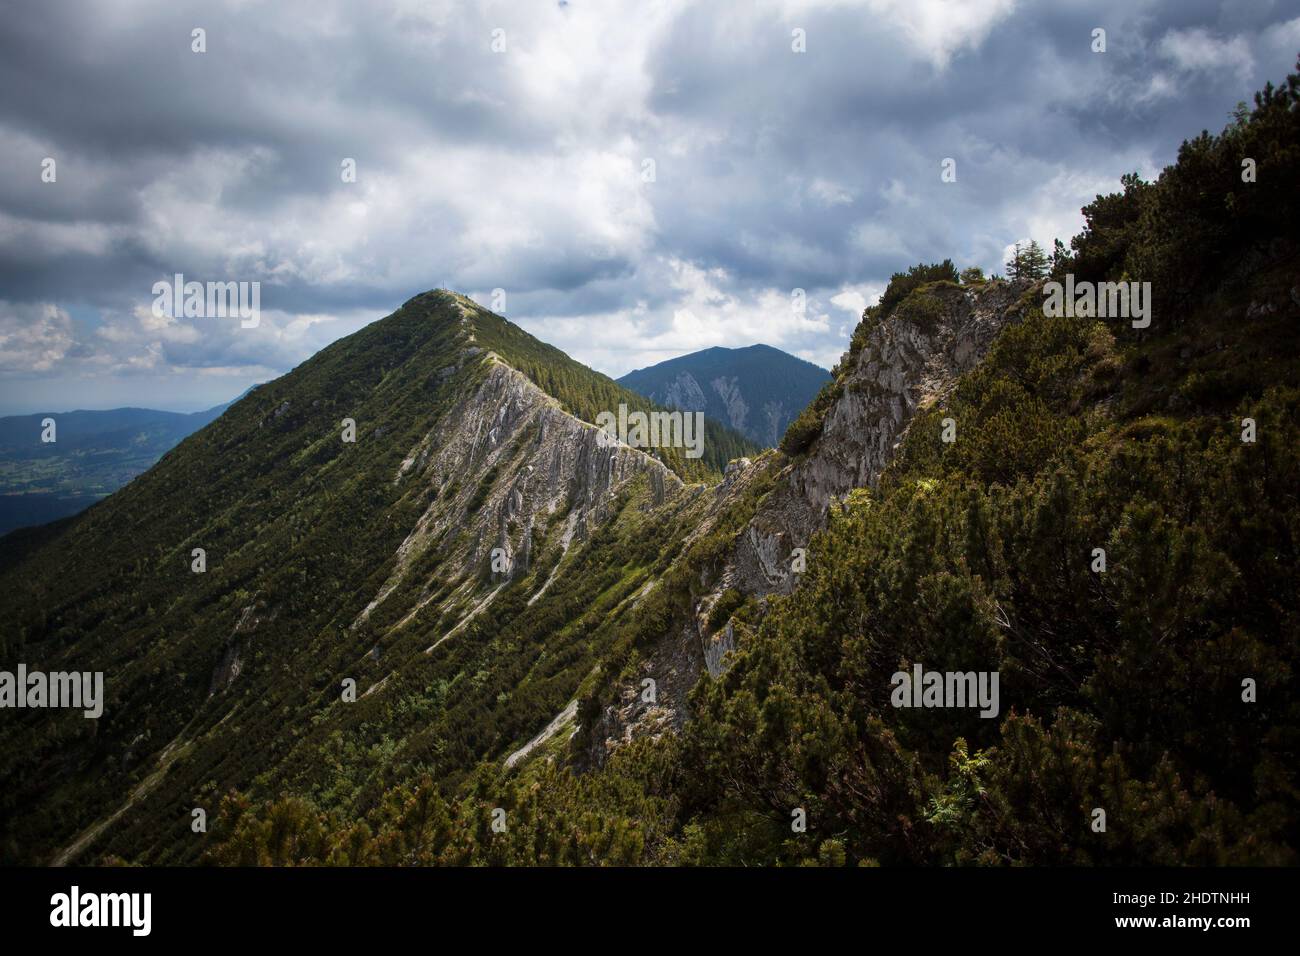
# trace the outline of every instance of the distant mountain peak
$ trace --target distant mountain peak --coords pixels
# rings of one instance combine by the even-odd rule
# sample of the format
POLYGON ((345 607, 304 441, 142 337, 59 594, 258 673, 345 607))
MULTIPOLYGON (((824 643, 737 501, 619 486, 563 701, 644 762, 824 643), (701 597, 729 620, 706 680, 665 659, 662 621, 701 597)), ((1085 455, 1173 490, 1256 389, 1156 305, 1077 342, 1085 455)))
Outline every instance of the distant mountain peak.
POLYGON ((759 343, 735 348, 717 346, 668 360, 623 376, 618 382, 657 403, 686 410, 698 410, 764 446, 776 446, 790 422, 804 409, 831 375, 815 365, 769 345, 759 343))

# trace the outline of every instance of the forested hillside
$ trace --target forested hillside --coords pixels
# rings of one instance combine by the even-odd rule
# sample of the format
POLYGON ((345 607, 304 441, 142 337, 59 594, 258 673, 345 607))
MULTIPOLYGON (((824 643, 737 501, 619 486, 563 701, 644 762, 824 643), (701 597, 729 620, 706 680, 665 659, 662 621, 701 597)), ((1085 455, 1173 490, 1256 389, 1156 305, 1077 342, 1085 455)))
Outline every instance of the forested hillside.
MULTIPOLYGON (((1044 317, 1042 282, 1030 287, 984 361, 938 404, 919 410, 881 480, 832 505, 825 530, 809 543, 807 572, 791 594, 742 604, 732 621, 743 635, 720 676, 702 676, 682 733, 643 738, 617 749, 599 769, 575 772, 562 746, 512 772, 487 762, 454 791, 430 777, 385 792, 361 818, 337 815, 303 792, 263 804, 232 795, 211 860, 221 863, 373 863, 1272 864, 1296 862, 1300 703, 1296 691, 1300 518, 1300 262, 1294 222, 1300 189, 1300 77, 1266 90, 1222 134, 1195 137, 1154 183, 1131 177, 1084 209, 1086 228, 1053 263, 1054 279, 1151 281, 1156 301, 1148 329, 1117 319, 1044 317), (891 674, 919 662, 932 669, 999 671, 1002 697, 996 721, 962 710, 891 707, 891 674), (504 808, 507 829, 490 828, 492 808, 504 808), (1258 177, 1242 179, 1248 158, 1258 177)), ((853 338, 859 352, 879 324, 923 327, 962 287, 924 267, 898 275, 853 338)), ((793 436, 753 467, 778 477, 819 442, 828 417, 851 401, 847 371, 874 357, 849 354, 793 436)), ((691 587, 691 575, 669 573, 658 591, 691 587)), ((659 604, 660 627, 672 620, 672 596, 659 604)), ((740 508, 760 507, 770 481, 740 508)))
MULTIPOLYGON (((204 843, 186 839, 193 807, 216 808, 222 792, 235 786, 267 794, 298 788, 333 806, 364 807, 385 787, 419 768, 452 785, 479 760, 523 743, 569 701, 593 668, 600 642, 591 637, 648 577, 675 532, 647 525, 643 510, 659 505, 666 520, 699 497, 655 457, 623 446, 601 449, 596 429, 563 410, 590 415, 614 402, 649 411, 654 407, 459 296, 439 291, 414 298, 393 315, 324 350, 293 372, 256 390, 126 488, 75 519, 8 537, 3 569, 3 667, 105 672, 105 715, 93 723, 67 711, 12 710, 0 730, 5 860, 77 859, 86 847, 135 859, 196 860, 204 843)), ((711 432, 702 459, 688 460, 680 447, 656 450, 685 476, 709 476, 721 444, 749 450, 742 438, 711 432)))
POLYGON ((1086 229, 1053 257, 1051 282, 1149 281, 1155 297, 1149 326, 1120 317, 1046 315, 1044 279, 985 280, 946 261, 898 273, 864 316, 831 380, 775 448, 725 470, 598 442, 589 415, 631 395, 457 295, 430 292, 259 389, 116 495, 72 521, 14 538, 0 573, 4 664, 105 671, 109 697, 101 720, 28 709, 0 727, 0 849, 6 861, 257 864, 1291 864, 1298 844, 1300 497, 1300 75, 1265 91, 1220 134, 1195 137, 1154 183, 1132 176, 1085 208, 1086 229), (999 675, 1000 695, 993 720, 970 708, 896 706, 892 675, 915 668, 999 675))

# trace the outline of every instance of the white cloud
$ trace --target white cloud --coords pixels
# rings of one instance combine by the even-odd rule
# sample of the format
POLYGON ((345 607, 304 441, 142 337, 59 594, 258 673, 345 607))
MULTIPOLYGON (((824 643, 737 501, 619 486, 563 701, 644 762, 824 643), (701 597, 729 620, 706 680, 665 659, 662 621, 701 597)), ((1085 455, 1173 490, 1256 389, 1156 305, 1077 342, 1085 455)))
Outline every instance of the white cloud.
POLYGON ((1171 30, 1163 35, 1158 46, 1159 52, 1183 72, 1228 70, 1243 78, 1248 78, 1255 67, 1249 44, 1244 36, 1236 36, 1225 38, 1216 37, 1204 28, 1197 27, 1183 30, 1171 30))
POLYGON ((853 240, 858 249, 865 254, 872 255, 897 256, 901 258, 911 257, 903 240, 899 234, 888 226, 878 221, 873 220, 860 223, 853 229, 853 240))
POLYGON ((1297 52, 1300 48, 1300 16, 1290 20, 1277 23, 1266 29, 1262 38, 1262 45, 1271 57, 1285 57, 1293 63, 1297 52))
MULTIPOLYGON (((871 27, 903 41, 913 55, 939 69, 945 68, 954 55, 963 50, 978 48, 995 28, 1015 10, 1016 0, 775 0, 774 5, 791 24, 798 25, 820 10, 843 8, 857 10, 871 27)), ((810 52, 818 40, 815 33, 808 37, 810 52)))
POLYGON ((837 307, 857 316, 861 314, 868 305, 866 297, 860 292, 854 289, 847 289, 831 297, 830 302, 837 307))
POLYGON ((977 48, 1000 23, 1012 14, 1016 5, 1015 0, 868 0, 867 8, 883 22, 882 26, 899 30, 915 50, 940 69, 947 67, 952 57, 962 50, 977 48))
POLYGON ((822 205, 827 206, 845 205, 853 203, 854 193, 844 186, 823 178, 815 178, 809 186, 809 194, 822 205))
POLYGON ((57 366, 74 347, 75 337, 72 320, 66 311, 50 303, 13 303, 0 301, 0 375, 18 375, 49 371, 57 366))

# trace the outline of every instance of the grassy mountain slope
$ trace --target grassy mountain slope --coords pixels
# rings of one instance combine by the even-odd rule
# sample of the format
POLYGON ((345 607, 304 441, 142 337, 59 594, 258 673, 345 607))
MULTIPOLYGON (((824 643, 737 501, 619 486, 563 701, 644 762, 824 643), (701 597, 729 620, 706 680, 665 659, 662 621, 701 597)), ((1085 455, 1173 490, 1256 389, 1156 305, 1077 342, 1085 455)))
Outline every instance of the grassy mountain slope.
MULTIPOLYGON (((13 783, 0 798, 4 860, 45 860, 83 834, 75 853, 143 860, 196 860, 204 842, 190 831, 190 809, 216 806, 231 787, 268 797, 284 788, 310 793, 325 805, 357 811, 392 784, 429 771, 451 788, 469 766, 520 747, 566 705, 596 665, 603 633, 663 559, 700 494, 649 455, 624 447, 597 451, 596 431, 562 410, 592 414, 608 402, 653 407, 459 296, 438 292, 416 297, 396 313, 327 348, 289 374, 256 390, 123 489, 76 518, 23 536, 3 570, 3 668, 104 671, 108 698, 100 721, 58 711, 6 711, 0 730, 0 775, 13 783), (495 574, 488 554, 496 546, 510 556, 511 571, 495 574), (356 681, 356 703, 341 699, 344 680, 356 681), (355 421, 356 442, 343 441, 344 419, 355 421), (195 548, 205 550, 206 571, 193 571, 195 548)), ((707 463, 664 454, 686 476, 708 474, 707 463)))

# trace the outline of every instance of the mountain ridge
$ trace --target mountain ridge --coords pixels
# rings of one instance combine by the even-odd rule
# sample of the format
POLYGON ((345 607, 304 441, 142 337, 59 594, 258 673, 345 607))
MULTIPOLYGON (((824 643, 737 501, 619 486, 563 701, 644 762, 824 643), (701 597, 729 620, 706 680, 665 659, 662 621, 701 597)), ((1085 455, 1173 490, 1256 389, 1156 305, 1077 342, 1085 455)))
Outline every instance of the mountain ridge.
MULTIPOLYGON (((518 749, 573 695, 596 661, 584 637, 643 587, 665 539, 638 531, 652 513, 665 522, 699 502, 709 462, 684 459, 680 449, 643 450, 607 440, 595 425, 570 413, 621 401, 649 410, 655 407, 464 298, 438 290, 412 298, 390 316, 326 348, 285 376, 260 387, 100 506, 29 537, 26 554, 0 572, 13 586, 4 608, 17 627, 3 636, 3 657, 57 668, 98 669, 109 673, 107 713, 90 739, 78 723, 28 712, 0 731, 0 771, 28 783, 5 799, 9 808, 27 806, 26 826, 82 849, 101 839, 124 848, 143 838, 151 809, 211 773, 246 787, 241 762, 288 781, 319 774, 317 756, 294 759, 287 714, 300 714, 304 722, 358 728, 356 714, 406 698, 418 714, 431 705, 423 673, 457 675, 467 659, 498 689, 454 682, 448 692, 476 712, 501 711, 507 686, 516 700, 535 682, 538 704, 514 704, 484 737, 468 737, 452 715, 435 735, 469 749, 447 769, 518 749), (59 815, 25 799, 46 785, 19 767, 40 765, 59 751, 64 772, 79 778, 82 798, 59 815), (219 729, 240 713, 246 731, 265 738, 277 757, 231 755, 219 729), (356 709, 327 704, 319 695, 345 677, 356 682, 356 709), (148 557, 121 563, 112 542, 125 539, 148 557), (45 743, 27 751, 12 744, 38 724, 45 743), (502 651, 530 629, 540 637, 529 649, 502 651), (277 677, 281 667, 301 672, 313 690, 277 677), (136 809, 120 817, 113 808, 130 792, 136 809), (155 777, 139 770, 165 758, 168 773, 155 777), (204 549, 205 570, 193 573, 195 547, 204 549)), ((428 732, 411 723, 412 743, 428 732)))
MULTIPOLYGON (((733 618, 743 621, 742 631, 756 626, 768 595, 789 595, 799 576, 791 570, 795 549, 807 550, 814 535, 824 528, 834 502, 858 488, 874 487, 904 439, 916 414, 948 396, 961 376, 978 365, 999 333, 1024 318, 1031 283, 994 281, 974 288, 937 281, 917 291, 938 307, 922 310, 905 305, 878 320, 865 315, 850 349, 842 357, 824 391, 830 398, 813 435, 795 455, 772 449, 728 475, 723 487, 763 487, 761 495, 742 496, 734 512, 738 532, 703 566, 692 572, 699 578, 694 605, 645 652, 650 671, 683 657, 682 643, 699 646, 700 653, 687 691, 703 673, 717 679, 740 639, 733 618)), ((618 707, 611 698, 629 699, 630 684, 583 702, 589 745, 586 759, 598 767, 617 748, 647 733, 637 708, 618 707)), ((685 713, 687 702, 678 683, 657 704, 674 715, 685 713)))
MULTIPOLYGON (((508 771, 493 761, 452 792, 430 778, 397 785, 360 824, 305 796, 229 806, 214 863, 361 862, 404 864, 1079 866, 1294 864, 1300 815, 1292 782, 1300 708, 1294 687, 1300 469, 1300 298, 1294 225, 1300 74, 1266 88, 1223 134, 1190 139, 1153 184, 1133 176, 1083 209, 1085 230, 1053 255, 1051 278, 1106 283, 1151 278, 1155 301, 1149 330, 1120 319, 1045 316, 1035 277, 973 365, 913 362, 909 344, 963 310, 960 301, 1012 288, 946 261, 894 274, 879 303, 867 308, 835 375, 773 449, 730 469, 623 626, 568 724, 566 700, 536 730, 558 729, 508 771), (769 542, 782 531, 782 499, 830 505, 809 541, 797 587, 718 588, 753 529, 769 542), (891 675, 917 666, 1002 677, 996 720, 960 708, 900 709, 891 696, 891 675), (685 653, 701 653, 699 635, 734 634, 734 648, 693 681, 672 675, 685 653), (854 460, 836 460, 833 436, 850 434, 860 431, 854 460), (1241 156, 1253 157, 1267 174, 1242 188, 1241 156), (270 825, 294 834, 299 850, 261 836, 270 825), (506 812, 508 829, 487 833, 488 807, 506 812)), ((799 540, 763 547, 778 567, 799 540)))

